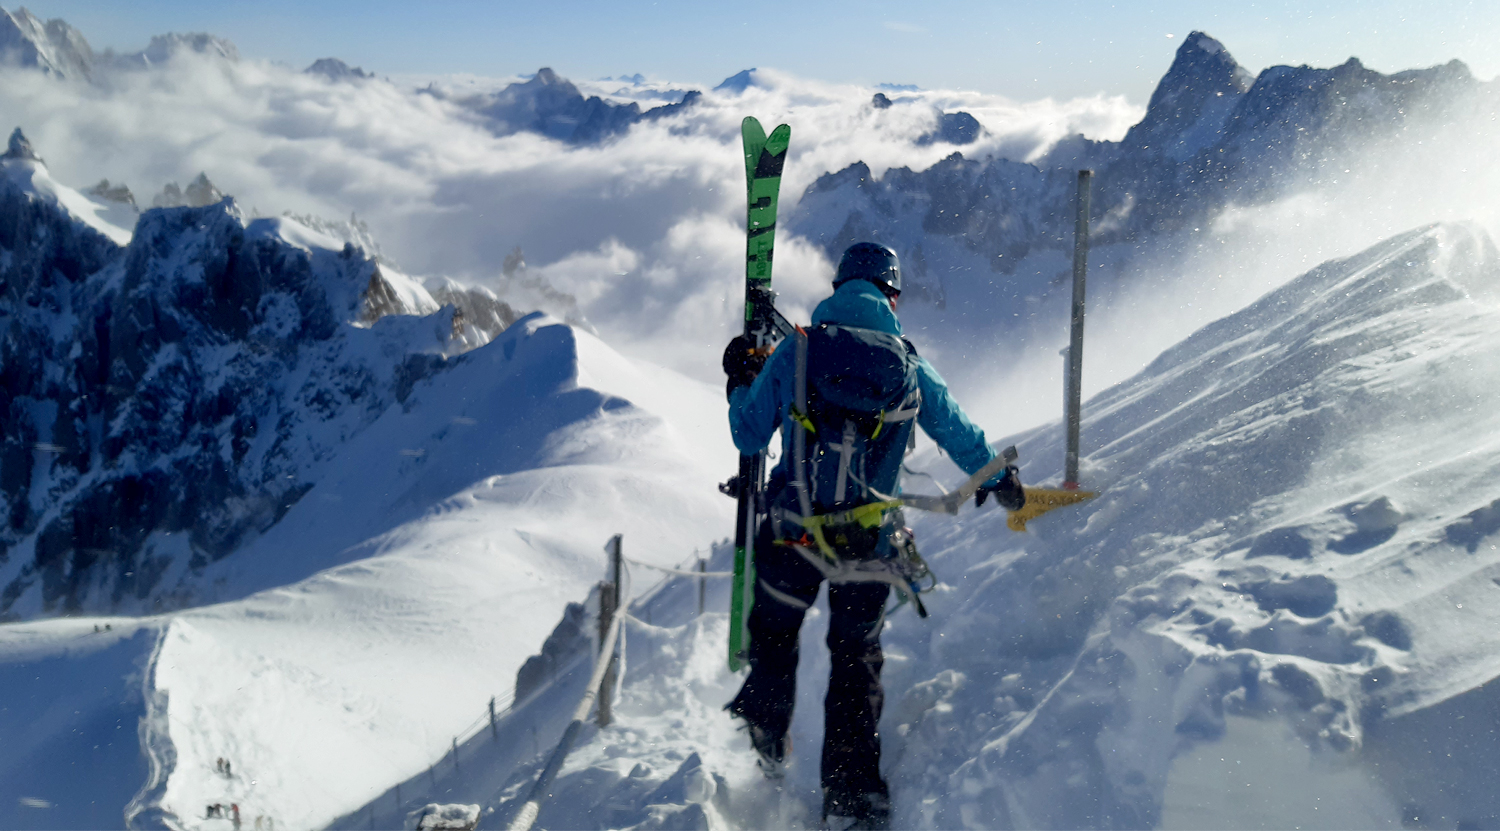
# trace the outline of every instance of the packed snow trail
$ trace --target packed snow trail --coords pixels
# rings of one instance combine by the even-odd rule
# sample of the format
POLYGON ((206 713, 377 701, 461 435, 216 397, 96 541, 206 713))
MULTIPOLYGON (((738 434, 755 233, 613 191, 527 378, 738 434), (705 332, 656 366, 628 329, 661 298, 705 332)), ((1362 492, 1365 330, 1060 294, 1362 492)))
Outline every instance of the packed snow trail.
MULTIPOLYGON (((882 726, 898 827, 1398 827, 1405 821, 1447 825, 1500 820, 1500 803, 1487 784, 1499 746, 1491 733, 1456 729, 1500 700, 1485 684, 1500 674, 1500 608, 1490 599, 1500 576, 1500 431, 1500 257, 1488 237, 1468 225, 1440 225, 1404 234, 1345 260, 1329 262, 1193 336, 1085 407, 1083 481, 1104 491, 1099 499, 1036 519, 1027 535, 1009 534, 1000 510, 915 518, 919 541, 943 584, 929 599, 930 623, 901 611, 885 629, 887 706, 882 726)), ((757 775, 746 739, 720 711, 740 680, 722 669, 723 602, 697 618, 691 578, 673 578, 665 589, 636 603, 627 633, 629 670, 610 726, 574 752, 538 822, 541 827, 763 827, 768 819, 797 828, 798 804, 815 805, 822 694, 827 670, 822 612, 808 617, 787 794, 775 794, 757 775), (672 777, 697 783, 670 803, 659 789, 672 777)), ((1054 425, 1018 436, 1025 481, 1044 483, 1060 475, 1061 431, 1054 425)), ((518 770, 484 808, 506 817, 527 776, 518 770)))

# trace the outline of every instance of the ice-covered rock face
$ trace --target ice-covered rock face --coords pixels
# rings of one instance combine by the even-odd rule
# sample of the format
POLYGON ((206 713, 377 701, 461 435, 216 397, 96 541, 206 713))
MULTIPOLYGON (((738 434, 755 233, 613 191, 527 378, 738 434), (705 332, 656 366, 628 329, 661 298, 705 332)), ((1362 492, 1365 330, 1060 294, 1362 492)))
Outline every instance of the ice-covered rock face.
POLYGON ((284 219, 246 220, 230 198, 206 207, 148 210, 124 249, 9 178, 0 178, 0 245, 5 253, 0 275, 0 432, 0 503, 5 508, 0 540, 0 617, 87 610, 162 608, 193 602, 193 574, 275 520, 308 489, 312 472, 337 446, 407 394, 415 381, 445 366, 445 355, 462 347, 467 329, 452 307, 443 312, 421 286, 382 268, 362 252, 284 219))
POLYGON ((62 20, 54 19, 44 23, 22 7, 14 13, 0 9, 0 62, 12 65, 38 69, 49 74, 68 79, 87 80, 92 74, 95 56, 82 34, 62 20))
POLYGON ((56 78, 73 81, 93 81, 112 70, 144 69, 165 64, 180 54, 198 54, 232 62, 239 60, 238 50, 231 41, 204 33, 171 33, 153 37, 146 49, 134 53, 116 54, 108 50, 96 55, 82 34, 62 19, 52 19, 44 23, 22 7, 14 13, 0 9, 0 63, 39 70, 56 78))
POLYGON ((1193 155, 1201 147, 1195 146, 1211 139, 1222 127, 1225 118, 1251 86, 1253 79, 1218 41, 1201 32, 1192 32, 1178 50, 1174 62, 1153 93, 1144 119, 1132 128, 1122 143, 1126 147, 1139 152, 1155 149, 1155 154, 1179 160, 1193 155))

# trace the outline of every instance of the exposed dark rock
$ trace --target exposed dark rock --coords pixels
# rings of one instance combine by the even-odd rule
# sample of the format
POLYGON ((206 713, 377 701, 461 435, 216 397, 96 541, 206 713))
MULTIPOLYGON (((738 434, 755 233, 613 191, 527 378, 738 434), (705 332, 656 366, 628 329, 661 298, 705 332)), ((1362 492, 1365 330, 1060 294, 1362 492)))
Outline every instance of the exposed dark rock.
MULTIPOLYGON (((596 143, 625 132, 630 126, 643 120, 652 120, 676 113, 696 103, 700 94, 695 91, 686 93, 680 102, 661 106, 643 112, 638 103, 615 104, 596 96, 584 97, 575 85, 549 68, 542 68, 529 81, 510 85, 496 93, 457 99, 459 103, 471 109, 488 120, 493 131, 502 135, 523 131, 534 132, 573 144, 596 143)), ((428 94, 441 95, 435 88, 427 88, 428 94)))
POLYGON ((160 194, 153 198, 153 207, 163 208, 182 207, 204 207, 221 201, 226 197, 208 178, 205 173, 201 172, 185 189, 181 188, 174 182, 167 183, 160 194))
POLYGON ((334 58, 323 58, 317 60, 303 71, 307 74, 320 75, 334 82, 349 81, 360 81, 375 78, 374 74, 365 71, 358 67, 352 67, 340 59, 334 58))
MULTIPOLYGON (((443 369, 446 333, 463 326, 461 310, 450 306, 423 327, 386 326, 387 316, 411 313, 370 258, 356 247, 309 250, 282 240, 277 219, 247 221, 229 198, 200 207, 159 208, 143 213, 129 246, 121 248, 53 203, 21 189, 10 176, 0 176, 0 503, 0 559, 8 575, 0 593, 0 617, 13 617, 24 599, 25 614, 169 608, 196 601, 192 575, 277 521, 310 488, 301 471, 336 450, 307 427, 328 422, 332 433, 353 434, 408 395, 417 382, 443 369), (409 339, 418 331, 430 331, 430 348, 409 339), (12 560, 22 546, 31 554, 25 563, 12 560), (162 584, 174 562, 177 583, 162 584)), ((201 202, 219 195, 201 175, 183 196, 201 202)), ((0 165, 37 164, 18 152, 0 165)))
POLYGON ((971 144, 978 139, 982 131, 982 125, 969 113, 961 112, 940 113, 937 127, 933 131, 918 138, 916 143, 920 146, 941 142, 957 145, 971 144))
POLYGON ((755 76, 756 68, 750 68, 728 77, 714 88, 714 92, 726 92, 736 94, 742 93, 750 87, 756 85, 755 76))
MULTIPOLYGON (((1338 178, 1365 149, 1417 125, 1442 124, 1455 112, 1494 107, 1494 99, 1460 62, 1384 76, 1353 60, 1335 68, 1270 67, 1253 80, 1218 41, 1198 31, 1187 38, 1153 95, 1145 117, 1119 142, 1066 139, 1033 164, 998 157, 975 161, 953 156, 921 172, 896 167, 874 182, 862 162, 821 177, 809 187, 790 222, 836 260, 854 232, 895 245, 904 262, 915 253, 909 248, 925 235, 943 237, 988 264, 990 273, 960 269, 959 278, 977 281, 998 299, 986 315, 1047 287, 1014 285, 994 275, 1011 275, 1019 259, 1033 253, 1071 250, 1072 209, 1077 169, 1094 169, 1094 208, 1096 245, 1124 243, 1205 226, 1229 204, 1255 205, 1338 178), (859 194, 847 189, 858 180, 859 194)), ((926 142, 973 140, 979 125, 950 112, 943 127, 922 138, 926 142)), ((939 298, 936 280, 924 280, 939 298)))
POLYGON ((515 689, 514 702, 519 703, 554 677, 575 656, 591 648, 592 638, 585 628, 589 616, 583 604, 570 602, 564 612, 562 619, 545 641, 540 654, 529 657, 518 671, 515 689))
POLYGON ((84 193, 102 200, 127 205, 135 209, 137 205, 132 192, 124 183, 113 184, 107 179, 101 179, 99 183, 84 191, 84 193))
POLYGON ((20 127, 16 127, 9 138, 7 150, 0 159, 7 160, 32 161, 39 162, 43 161, 35 152, 30 143, 23 133, 20 127))

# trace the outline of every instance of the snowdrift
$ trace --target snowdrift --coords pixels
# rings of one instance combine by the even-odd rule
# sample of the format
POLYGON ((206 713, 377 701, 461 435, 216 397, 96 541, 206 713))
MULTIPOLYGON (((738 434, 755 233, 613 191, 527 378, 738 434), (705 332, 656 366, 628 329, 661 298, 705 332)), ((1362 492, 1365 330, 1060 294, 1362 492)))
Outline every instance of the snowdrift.
MULTIPOLYGON (((1329 262, 1188 338, 1134 377, 1090 401, 1085 410, 1085 483, 1103 490, 1098 500, 1036 520, 1027 535, 1010 534, 998 510, 917 520, 918 537, 943 585, 929 600, 930 622, 900 611, 886 629, 885 768, 893 786, 898 827, 1483 827, 1500 819, 1491 784, 1500 750, 1487 725, 1496 697, 1500 520, 1500 395, 1491 377, 1500 366, 1500 255, 1486 235, 1467 225, 1440 225, 1411 231, 1345 260, 1329 262)), ((818 647, 826 616, 810 616, 793 731, 794 767, 780 794, 757 778, 746 742, 719 710, 739 682, 723 668, 724 601, 697 617, 691 580, 677 579, 635 601, 616 721, 574 752, 538 822, 541 827, 806 827, 814 821, 826 654, 818 647)), ((478 803, 501 824, 517 805, 539 760, 496 782, 440 780, 432 801, 478 803)), ((1017 437, 1027 482, 1059 478, 1061 430, 1054 425, 1017 437)), ((499 744, 484 734, 464 750, 475 758, 499 744)), ((948 463, 930 457, 919 465, 957 482, 948 463)))
POLYGON ((584 598, 601 574, 599 550, 612 534, 624 532, 631 557, 675 565, 732 524, 732 504, 712 487, 735 458, 721 427, 722 405, 716 390, 622 358, 591 336, 535 314, 411 389, 410 395, 341 447, 311 490, 271 530, 237 556, 212 565, 204 580, 237 601, 139 620, 80 618, 16 624, 0 629, 0 672, 38 691, 7 700, 0 718, 27 726, 20 751, 6 754, 5 764, 30 775, 0 778, 0 825, 7 827, 132 827, 230 828, 230 818, 206 817, 209 804, 238 805, 245 825, 263 817, 287 828, 318 827, 435 761, 496 695, 505 698, 524 659, 541 645, 568 601, 584 598), (125 732, 114 755, 71 753, 119 723, 125 732), (90 711, 55 692, 76 688, 90 691, 90 711), (96 756, 91 783, 72 768, 96 756), (99 806, 93 815, 76 806, 81 798, 99 806), (216 766, 221 756, 232 763, 228 776, 216 766))

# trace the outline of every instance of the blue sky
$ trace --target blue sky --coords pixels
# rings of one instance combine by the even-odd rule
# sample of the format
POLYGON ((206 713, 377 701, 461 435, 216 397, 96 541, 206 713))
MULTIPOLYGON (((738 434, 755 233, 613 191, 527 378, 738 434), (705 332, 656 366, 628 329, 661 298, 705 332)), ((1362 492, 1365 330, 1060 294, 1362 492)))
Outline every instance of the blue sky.
POLYGON ((592 78, 630 73, 706 85, 751 66, 772 67, 827 81, 912 83, 929 88, 964 88, 1028 99, 1109 93, 1144 103, 1184 35, 1199 28, 1218 38, 1252 72, 1280 63, 1330 66, 1357 55, 1369 67, 1388 72, 1462 59, 1484 80, 1500 72, 1500 7, 1491 0, 1293 2, 1289 0, 1231 3, 1176 0, 1111 4, 1070 0, 1048 2, 900 2, 718 3, 687 0, 522 2, 345 0, 225 3, 196 0, 33 0, 27 6, 42 18, 63 17, 82 31, 96 49, 139 50, 153 33, 204 30, 233 40, 245 55, 303 66, 320 57, 335 56, 381 74, 468 73, 497 76, 531 72, 545 64, 567 77, 592 78))

